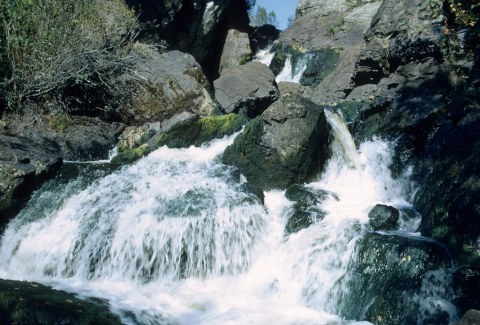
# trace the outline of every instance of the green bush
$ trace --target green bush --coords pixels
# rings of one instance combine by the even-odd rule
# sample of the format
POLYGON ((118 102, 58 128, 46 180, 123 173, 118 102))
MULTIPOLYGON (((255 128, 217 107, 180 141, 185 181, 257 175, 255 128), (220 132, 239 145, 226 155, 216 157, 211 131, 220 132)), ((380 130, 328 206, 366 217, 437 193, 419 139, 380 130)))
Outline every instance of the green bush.
POLYGON ((66 97, 76 97, 75 101, 80 102, 86 98, 82 93, 101 88, 103 93, 108 94, 115 91, 114 75, 125 72, 131 65, 127 49, 133 39, 136 26, 135 14, 120 0, 1 0, 0 5, 0 93, 9 108, 15 108, 27 101, 55 100, 67 106, 72 103, 66 97))

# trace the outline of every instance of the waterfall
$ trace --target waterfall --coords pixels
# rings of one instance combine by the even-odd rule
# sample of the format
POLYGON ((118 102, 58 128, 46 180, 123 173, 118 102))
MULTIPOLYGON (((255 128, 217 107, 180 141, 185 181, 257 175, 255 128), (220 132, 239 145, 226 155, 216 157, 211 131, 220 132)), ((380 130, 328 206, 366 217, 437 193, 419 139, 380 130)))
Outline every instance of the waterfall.
POLYGON ((253 60, 264 64, 268 66, 270 66, 271 63, 275 55, 275 53, 272 53, 271 50, 271 46, 263 50, 259 50, 257 54, 255 56, 253 60))
POLYGON ((310 58, 309 55, 302 55, 302 57, 294 62, 293 63, 292 55, 288 54, 286 59, 284 67, 276 78, 277 83, 282 81, 287 82, 300 83, 301 77, 302 79, 303 74, 307 68, 307 65, 310 58))
MULTIPOLYGON (((365 233, 369 210, 377 203, 411 206, 408 197, 409 181, 393 179, 388 168, 393 152, 390 144, 377 139, 363 143, 358 150, 340 117, 327 111, 327 117, 333 131, 332 156, 323 174, 305 187, 336 193, 320 204, 326 216, 307 228, 286 236, 284 230, 292 204, 282 191, 266 191, 264 205, 248 192, 230 167, 221 164, 219 157, 227 146, 233 142, 234 136, 214 141, 201 147, 182 149, 161 148, 131 165, 118 170, 80 176, 68 183, 58 178, 48 183, 35 193, 27 206, 8 226, 0 241, 0 277, 36 281, 79 294, 107 299, 112 309, 128 324, 367 324, 367 322, 345 321, 337 313, 338 301, 347 288, 339 287, 338 282, 345 276, 357 242, 365 233)), ((420 293, 419 300, 431 296, 429 283, 425 283, 425 292, 420 293)))

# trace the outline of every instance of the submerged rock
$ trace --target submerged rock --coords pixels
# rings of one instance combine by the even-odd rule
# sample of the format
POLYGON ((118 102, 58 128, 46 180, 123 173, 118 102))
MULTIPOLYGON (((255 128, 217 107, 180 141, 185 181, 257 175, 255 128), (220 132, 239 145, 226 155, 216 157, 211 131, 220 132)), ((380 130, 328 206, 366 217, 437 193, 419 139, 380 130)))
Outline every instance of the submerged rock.
POLYGON ((475 325, 480 324, 480 311, 478 310, 470 309, 472 310, 467 311, 463 317, 457 322, 452 323, 452 325, 475 325))
POLYGON ((73 324, 91 325, 98 324, 122 324, 118 316, 111 313, 107 304, 98 300, 82 300, 77 298, 72 294, 63 291, 55 290, 37 283, 6 280, 0 280, 0 324, 27 324, 50 325, 73 324))
POLYGON ((400 212, 395 208, 390 206, 378 204, 369 212, 368 216, 370 220, 369 224, 370 224, 375 231, 380 230, 395 230, 398 226, 398 221, 400 216, 400 212))
POLYGON ((285 234, 288 235, 309 227, 309 226, 322 219, 327 214, 318 207, 328 196, 332 194, 322 190, 312 189, 299 185, 292 185, 286 190, 285 195, 288 200, 295 202, 291 208, 290 215, 285 228, 285 234))
POLYGON ((62 166, 62 155, 59 147, 54 143, 42 138, 31 139, 23 137, 17 137, 0 134, 0 229, 8 221, 8 217, 16 213, 22 205, 29 197, 32 192, 44 181, 51 177, 62 166))
POLYGON ((295 96, 284 96, 270 107, 260 116, 248 123, 243 133, 236 138, 234 143, 225 150, 223 158, 224 163, 236 166, 239 170, 249 181, 263 189, 283 188, 295 183, 300 183, 314 178, 322 168, 329 156, 329 127, 324 112, 322 108, 303 98, 295 96))
POLYGON ((279 92, 275 82, 275 78, 271 70, 264 64, 257 62, 251 62, 228 70, 218 79, 214 81, 215 94, 215 98, 226 113, 238 113, 252 118, 258 116, 269 106, 279 98, 279 92))

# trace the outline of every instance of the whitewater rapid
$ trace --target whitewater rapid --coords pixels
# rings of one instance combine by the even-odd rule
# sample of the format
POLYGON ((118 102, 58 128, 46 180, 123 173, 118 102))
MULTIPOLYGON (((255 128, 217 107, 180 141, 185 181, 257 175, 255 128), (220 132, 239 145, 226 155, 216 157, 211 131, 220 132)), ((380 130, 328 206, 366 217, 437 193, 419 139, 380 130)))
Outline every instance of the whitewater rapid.
MULTIPOLYGON (((319 206, 327 215, 309 227, 291 235, 285 235, 285 227, 293 203, 286 199, 284 191, 266 191, 264 205, 248 191, 232 168, 223 165, 219 160, 225 148, 233 142, 235 135, 214 141, 201 147, 178 149, 161 148, 129 166, 88 176, 83 174, 68 182, 52 181, 36 192, 28 205, 9 225, 0 241, 0 278, 36 281, 82 295, 106 299, 113 310, 128 324, 369 324, 341 319, 335 312, 339 297, 346 288, 339 287, 338 282, 345 275, 357 241, 365 234, 370 208, 379 203, 397 206, 411 206, 412 188, 407 175, 399 180, 393 179, 389 169, 393 152, 389 144, 377 139, 363 143, 358 150, 340 117, 328 111, 327 116, 333 131, 332 156, 324 172, 305 187, 334 193, 319 206)), ((411 224, 404 224, 405 232, 414 229, 411 224)))

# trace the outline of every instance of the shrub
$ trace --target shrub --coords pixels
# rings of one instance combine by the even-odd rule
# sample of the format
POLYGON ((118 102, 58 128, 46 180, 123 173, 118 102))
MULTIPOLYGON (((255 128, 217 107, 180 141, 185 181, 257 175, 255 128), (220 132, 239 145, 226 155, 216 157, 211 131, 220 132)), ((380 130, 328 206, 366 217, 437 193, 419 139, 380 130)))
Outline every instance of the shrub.
POLYGON ((18 107, 27 101, 36 102, 55 100, 67 109, 72 105, 100 105, 105 96, 114 95, 116 84, 113 77, 128 70, 131 65, 128 48, 135 35, 136 21, 134 13, 128 9, 122 0, 3 0, 0 5, 0 95, 6 103, 8 109, 18 107))

